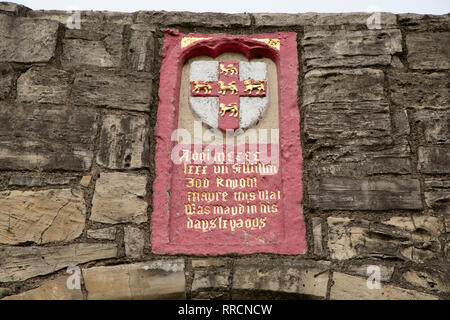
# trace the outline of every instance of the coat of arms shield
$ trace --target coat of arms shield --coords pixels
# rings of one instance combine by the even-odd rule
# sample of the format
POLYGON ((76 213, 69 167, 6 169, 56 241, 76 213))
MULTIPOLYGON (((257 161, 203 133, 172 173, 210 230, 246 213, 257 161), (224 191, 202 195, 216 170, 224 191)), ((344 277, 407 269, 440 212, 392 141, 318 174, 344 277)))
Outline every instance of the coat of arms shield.
POLYGON ((269 104, 269 98, 267 74, 267 64, 263 62, 231 61, 196 61, 191 64, 189 73, 190 87, 189 103, 196 116, 204 123, 210 127, 215 129, 217 128, 223 131, 240 129, 245 130, 256 124, 264 115, 269 104))

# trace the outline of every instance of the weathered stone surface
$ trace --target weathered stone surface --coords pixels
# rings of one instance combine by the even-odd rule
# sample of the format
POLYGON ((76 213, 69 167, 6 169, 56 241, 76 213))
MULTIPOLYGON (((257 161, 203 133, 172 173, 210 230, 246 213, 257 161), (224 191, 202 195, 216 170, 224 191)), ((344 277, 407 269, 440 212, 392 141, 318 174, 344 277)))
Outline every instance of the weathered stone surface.
POLYGON ((181 299, 185 298, 185 286, 184 263, 183 259, 178 259, 174 260, 164 260, 150 261, 142 263, 128 264, 106 267, 95 267, 82 270, 86 288, 89 300, 118 299, 181 299))
POLYGON ((37 288, 26 291, 16 295, 8 296, 2 300, 83 300, 83 295, 81 289, 69 289, 67 286, 67 282, 68 276, 60 276, 55 279, 46 281, 37 288))
POLYGON ((392 115, 391 115, 394 128, 394 134, 398 135, 399 136, 409 136, 411 131, 409 121, 408 113, 406 109, 397 107, 394 107, 392 111, 392 115))
POLYGON ((413 299, 422 300, 437 300, 439 297, 428 294, 389 285, 384 285, 382 284, 380 289, 369 289, 367 286, 367 278, 361 278, 337 272, 333 273, 333 281, 334 283, 330 291, 330 299, 335 300, 409 300, 413 299))
POLYGON ((368 268, 371 266, 376 265, 380 270, 380 279, 383 285, 383 282, 390 282, 392 278, 392 276, 394 272, 394 267, 392 266, 388 266, 382 265, 378 262, 374 262, 373 264, 351 265, 347 267, 346 273, 359 276, 364 277, 367 279, 369 275, 371 275, 373 271, 368 272, 368 268))
POLYGON ((313 242, 314 240, 314 254, 318 255, 322 255, 323 254, 322 235, 322 218, 317 217, 313 217, 312 220, 313 242))
MULTIPOLYGON (((92 29, 95 28, 101 32, 101 23, 132 24, 133 22, 133 17, 134 13, 117 12, 101 11, 84 11, 79 11, 80 15, 80 27, 88 26, 92 34, 92 29)), ((50 20, 56 21, 62 24, 66 25, 69 17, 74 14, 74 11, 68 10, 33 10, 28 13, 27 16, 32 18, 50 20)), ((88 30, 85 30, 84 35, 89 34, 88 30)))
POLYGON ((117 233, 116 227, 108 227, 110 228, 93 229, 87 230, 87 237, 90 238, 102 240, 115 240, 116 236, 116 231, 117 233))
POLYGON ((111 115, 104 116, 100 137, 100 149, 97 155, 97 163, 102 166, 112 169, 131 169, 149 167, 149 143, 148 139, 149 123, 147 116, 111 115))
POLYGON ((64 53, 62 60, 64 68, 69 68, 86 65, 87 66, 110 67, 117 66, 119 62, 113 60, 111 56, 107 51, 101 41, 90 41, 79 39, 67 39, 63 41, 64 53))
POLYGON ((351 258, 357 255, 357 246, 361 246, 363 243, 362 236, 363 238, 364 227, 356 226, 351 225, 351 219, 342 217, 330 217, 327 219, 328 227, 328 246, 330 253, 332 259, 342 260, 351 258))
POLYGON ((417 287, 421 287, 430 290, 438 292, 450 292, 450 283, 448 278, 448 274, 444 274, 435 270, 429 272, 423 271, 410 270, 405 272, 402 276, 405 281, 417 287))
POLYGON ((17 16, 21 16, 26 14, 27 12, 31 10, 31 9, 22 5, 10 2, 0 2, 0 12, 4 12, 11 13, 17 16))
POLYGON ((213 257, 211 258, 196 258, 192 260, 192 266, 193 268, 212 267, 224 267, 231 261, 225 258, 219 258, 213 257))
POLYGON ((330 138, 326 137, 329 141, 322 139, 313 144, 314 149, 312 153, 312 158, 314 161, 312 164, 306 163, 312 176, 342 176, 360 178, 368 175, 394 173, 397 174, 407 174, 412 172, 411 156, 412 156, 408 141, 405 137, 394 139, 390 137, 359 138, 355 138, 348 140, 338 140, 332 139, 330 134, 330 138))
POLYGON ((340 69, 312 70, 305 75, 304 91, 304 106, 313 103, 322 103, 376 101, 384 101, 384 96, 383 89, 384 75, 382 71, 373 69, 364 68, 351 70, 340 69))
POLYGON ((33 19, 18 17, 13 17, 8 15, 0 14, 0 30, 3 30, 0 34, 0 62, 15 62, 22 63, 47 62, 53 57, 55 53, 58 23, 51 21, 33 19))
MULTIPOLYGON (((329 13, 325 14, 315 13, 288 14, 278 13, 258 13, 254 14, 256 26, 296 26, 300 25, 305 26, 325 26, 344 25, 348 26, 357 25, 366 25, 368 19, 373 13, 359 12, 354 13, 329 13)), ((391 28, 396 26, 396 16, 391 13, 380 13, 380 24, 382 28, 391 28)))
POLYGON ((352 31, 339 30, 335 31, 314 31, 306 32, 303 39, 304 54, 303 57, 307 69, 329 67, 356 67, 376 65, 391 65, 392 55, 396 53, 402 52, 401 35, 400 30, 396 29, 389 29, 387 30, 374 30, 352 31))
POLYGON ((450 173, 450 147, 446 146, 438 147, 433 147, 429 146, 427 147, 419 147, 417 153, 418 151, 418 170, 422 173, 433 174, 446 173, 450 173))
POLYGON ((133 70, 140 71, 150 72, 154 68, 152 68, 154 56, 154 39, 152 30, 149 30, 149 26, 142 24, 136 24, 131 26, 131 35, 129 49, 128 48, 129 55, 128 59, 129 63, 129 68, 133 70))
POLYGON ((92 212, 89 220, 112 224, 128 222, 141 223, 147 221, 147 203, 144 198, 146 194, 147 177, 142 175, 127 173, 101 173, 100 178, 96 181, 96 185, 93 200, 92 212))
POLYGON ((51 67, 45 66, 46 67, 34 66, 25 73, 21 75, 17 81, 17 100, 20 102, 37 103, 41 103, 64 104, 69 93, 70 87, 70 75, 68 72, 51 67))
POLYGON ((328 279, 328 271, 329 263, 325 262, 299 261, 274 260, 268 259, 241 259, 236 261, 233 280, 233 289, 265 290, 300 294, 317 297, 325 298, 326 294, 328 279))
POLYGON ((406 38, 406 45, 408 49, 408 54, 407 59, 409 63, 409 67, 412 69, 428 70, 443 69, 450 69, 450 54, 449 50, 450 42, 450 34, 448 31, 444 32, 439 32, 407 33, 406 38))
POLYGON ((396 104, 409 108, 413 108, 420 109, 426 107, 435 108, 439 110, 448 109, 450 108, 450 97, 448 87, 450 83, 449 73, 437 72, 425 74, 410 72, 408 73, 397 70, 396 71, 388 74, 392 101, 396 104))
POLYGON ((426 179, 424 182, 424 192, 425 202, 428 207, 437 210, 442 210, 442 212, 450 213, 450 180, 442 179, 426 179))
POLYGON ((417 215, 412 217, 405 217, 397 216, 384 221, 374 222, 358 219, 352 219, 344 217, 328 217, 328 246, 332 259, 343 260, 358 256, 359 258, 366 257, 397 258, 422 263, 428 260, 439 258, 440 252, 440 246, 439 237, 443 231, 442 221, 438 217, 417 215))
POLYGON ((311 181, 308 183, 308 190, 311 207, 318 208, 325 210, 379 210, 402 209, 421 209, 422 205, 420 193, 420 184, 417 179, 399 178, 392 180, 384 178, 365 178, 359 179, 340 177, 326 177, 311 181))
POLYGON ((76 75, 71 97, 76 105, 91 105, 114 108, 139 111, 149 111, 151 101, 152 85, 152 80, 151 75, 142 72, 136 73, 127 73, 117 74, 101 72, 86 71, 76 75))
POLYGON ((77 178, 74 177, 61 176, 49 177, 44 177, 32 175, 25 175, 17 174, 19 175, 14 175, 9 179, 8 186, 31 187, 36 187, 50 185, 68 185, 77 178))
POLYGON ((64 268, 70 265, 75 265, 91 261, 117 257, 117 244, 100 244, 78 243, 64 246, 46 247, 0 247, 0 282, 21 281, 40 275, 49 274, 64 268))
POLYGON ((136 23, 144 23, 152 25, 159 24, 166 26, 189 25, 193 27, 197 26, 216 27, 227 27, 238 26, 240 27, 245 26, 249 27, 251 24, 251 19, 249 14, 205 13, 183 12, 148 11, 139 11, 136 19, 136 23))
POLYGON ((82 28, 78 29, 66 29, 65 38, 63 41, 63 53, 61 61, 64 68, 68 68, 82 66, 109 67, 119 67, 122 53, 122 35, 124 26, 118 24, 103 22, 102 20, 94 21, 82 22, 82 28))
POLYGON ((450 110, 448 111, 421 110, 413 113, 413 118, 415 122, 419 124, 420 127, 423 132, 425 139, 427 143, 437 144, 450 143, 450 110))
POLYGON ((192 285, 192 291, 202 290, 211 288, 218 289, 223 289, 229 287, 229 279, 231 270, 227 268, 214 268, 216 269, 200 270, 194 270, 194 277, 192 285))
POLYGON ((102 16, 104 21, 109 22, 120 24, 133 24, 134 19, 135 17, 135 13, 131 12, 122 12, 100 11, 83 11, 82 14, 84 14, 86 18, 86 19, 91 17, 95 12, 96 15, 100 15, 102 16))
POLYGON ((357 103, 314 103, 307 105, 305 113, 305 125, 304 129, 308 139, 345 138, 376 137, 389 135, 391 131, 391 121, 389 111, 389 107, 387 103, 373 102, 361 102, 357 103))
POLYGON ((7 244, 17 244, 30 241, 38 244, 59 241, 70 241, 80 236, 84 228, 86 211, 82 192, 71 189, 50 189, 52 190, 32 191, 6 191, 0 192, 0 243, 7 244))
POLYGON ((93 144, 97 129, 97 112, 89 109, 82 109, 65 106, 31 106, 0 104, 0 169, 38 169, 45 170, 60 169, 78 171, 83 171, 90 168, 93 156, 93 144))
MULTIPOLYGON (((49 20, 58 22, 64 25, 68 22, 69 17, 73 14, 73 11, 67 10, 33 10, 29 12, 28 12, 27 16, 31 18, 38 19, 49 20)), ((86 20, 83 14, 85 12, 81 12, 80 17, 81 18, 80 25, 86 22, 86 20)))
POLYGON ((92 178, 89 174, 89 176, 83 176, 80 181, 80 185, 84 187, 88 187, 92 180, 92 178))
POLYGON ((0 63, 0 100, 2 100, 6 98, 9 94, 13 86, 13 82, 14 76, 12 67, 9 64, 5 63, 0 63))
POLYGON ((439 15, 421 14, 407 13, 405 14, 398 14, 398 19, 400 24, 404 26, 406 30, 411 31, 448 31, 449 28, 450 18, 449 14, 439 15))
POLYGON ((145 232, 140 229, 136 227, 131 226, 127 226, 124 228, 124 232, 125 252, 127 257, 133 258, 137 258, 142 257, 145 244, 145 236, 146 238, 145 232))

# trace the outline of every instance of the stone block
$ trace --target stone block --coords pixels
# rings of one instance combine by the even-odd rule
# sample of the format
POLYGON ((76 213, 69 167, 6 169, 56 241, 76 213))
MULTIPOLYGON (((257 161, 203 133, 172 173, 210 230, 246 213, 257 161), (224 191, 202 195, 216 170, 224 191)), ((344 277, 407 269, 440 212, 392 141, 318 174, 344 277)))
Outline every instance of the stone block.
POLYGON ((0 14, 0 30, 3 30, 0 34, 0 62, 34 63, 43 62, 47 62, 55 56, 56 43, 57 41, 58 23, 53 21, 42 20, 19 17, 13 17, 8 15, 0 14))
POLYGON ((137 258, 142 257, 145 244, 145 240, 146 236, 145 232, 140 229, 136 227, 131 226, 127 226, 124 228, 124 232, 125 252, 126 256, 130 258, 137 258))
POLYGON ((420 127, 424 135, 425 140, 427 143, 438 144, 443 144, 450 143, 450 110, 446 111, 424 110, 420 110, 413 113, 413 119, 420 127))
MULTIPOLYGON (((359 12, 353 13, 303 13, 295 14, 273 13, 257 13, 253 14, 255 18, 255 24, 257 27, 270 26, 274 27, 299 26, 334 26, 338 25, 353 26, 363 26, 367 29, 366 22, 373 13, 359 12)), ((391 13, 380 13, 381 28, 391 28, 396 27, 397 24, 395 15, 391 13)))
POLYGON ((214 268, 216 269, 200 270, 194 270, 194 277, 192 285, 192 291, 211 289, 225 289, 229 287, 229 279, 231 270, 227 268, 214 268))
POLYGON ((450 43, 450 34, 448 30, 445 32, 421 32, 407 33, 406 38, 406 44, 408 51, 407 60, 411 69, 428 70, 436 70, 440 69, 443 70, 450 69, 450 55, 449 51, 450 43))
POLYGON ((63 53, 61 61, 63 68, 71 68, 83 66, 104 67, 120 67, 122 52, 122 36, 124 26, 117 24, 104 22, 103 20, 82 22, 82 28, 78 29, 66 29, 65 38, 63 41, 63 53))
POLYGON ((225 258, 219 258, 213 257, 211 258, 196 258, 192 260, 192 267, 195 268, 220 267, 223 267, 228 265, 231 261, 225 258))
POLYGON ((140 71, 150 72, 153 70, 154 48, 154 40, 153 33, 147 25, 140 24, 136 24, 131 26, 131 34, 130 43, 128 51, 128 56, 129 68, 133 70, 140 71))
POLYGON ((145 200, 147 183, 147 177, 143 175, 128 173, 101 173, 99 178, 96 183, 90 220, 98 222, 113 224, 130 222, 137 223, 142 223, 147 221, 147 201, 145 200))
POLYGON ((262 259, 241 259, 236 261, 232 287, 233 289, 256 290, 264 290, 280 292, 301 294, 318 298, 325 298, 327 289, 329 263, 325 262, 301 261, 297 261, 262 259))
POLYGON ((389 88, 391 92, 391 98, 393 103, 407 108, 421 109, 427 107, 438 110, 450 109, 450 97, 448 87, 450 83, 449 74, 444 72, 434 72, 427 74, 412 72, 402 72, 396 69, 396 71, 388 74, 389 84, 390 84, 389 88))
POLYGON ((305 76, 303 92, 304 96, 303 104, 306 105, 313 103, 361 102, 366 101, 384 101, 384 75, 382 71, 373 69, 364 68, 362 69, 338 69, 316 70, 309 71, 305 76))
POLYGON ((116 74, 109 72, 101 72, 87 71, 76 74, 71 97, 76 105, 90 105, 136 111, 149 111, 150 107, 152 90, 152 78, 150 74, 144 73, 126 73, 116 74))
POLYGON ((90 184, 92 180, 92 178, 89 174, 88 176, 83 176, 80 181, 79 184, 84 187, 88 187, 90 184))
POLYGON ((9 296, 1 300, 83 300, 83 294, 80 288, 69 289, 67 286, 67 280, 69 276, 60 276, 55 279, 45 281, 37 288, 33 289, 17 294, 9 296))
POLYGON ((10 93, 13 86, 14 75, 12 67, 7 63, 0 63, 0 100, 4 100, 10 93))
POLYGON ((85 284, 89 300, 114 300, 153 299, 185 299, 185 285, 184 264, 183 259, 177 259, 175 260, 164 260, 150 261, 141 263, 89 268, 82 270, 85 284))
POLYGON ((42 247, 0 247, 0 282, 21 281, 41 275, 49 274, 65 268, 72 265, 76 265, 92 261, 117 257, 117 244, 83 243, 77 243, 64 246, 42 247))
POLYGON ((426 179, 424 182, 424 194, 426 206, 435 210, 442 210, 442 212, 447 213, 450 217, 450 180, 446 179, 426 179))
POLYGON ((0 142, 0 169, 19 170, 56 170, 60 169, 74 171, 84 171, 90 169, 93 157, 94 141, 97 130, 97 111, 90 109, 84 109, 65 106, 50 106, 46 105, 34 106, 15 105, 3 104, 0 108, 0 134, 2 138, 0 142))
POLYGON ((398 20, 401 25, 408 31, 417 31, 421 32, 426 31, 448 31, 449 28, 450 18, 448 14, 439 15, 421 14, 409 13, 404 14, 398 14, 398 20))
POLYGON ((360 219, 352 219, 344 217, 330 217, 327 219, 328 223, 328 246, 332 259, 341 260, 349 259, 354 257, 365 258, 397 258, 406 261, 412 261, 418 263, 439 259, 441 247, 439 238, 443 232, 443 227, 441 219, 431 216, 426 216, 416 215, 412 217, 395 216, 389 219, 378 222, 374 222, 360 219))
POLYGON ((335 300, 438 300, 439 297, 420 292, 390 285, 381 285, 381 289, 369 289, 367 286, 367 278, 361 278, 337 272, 333 273, 333 281, 334 283, 330 290, 330 299, 335 300))
POLYGON ((393 140, 391 137, 379 137, 355 138, 347 140, 335 140, 327 137, 327 132, 324 138, 316 141, 312 140, 314 149, 311 153, 313 163, 306 163, 312 176, 341 176, 358 178, 378 174, 407 174, 412 172, 411 156, 412 156, 408 141, 404 136, 393 140))
POLYGON ((307 105, 305 111, 305 124, 304 131, 309 139, 330 139, 375 137, 386 136, 391 133, 391 122, 388 103, 372 102, 336 103, 328 102, 330 103, 312 103, 307 105))
POLYGON ((450 148, 447 146, 436 147, 434 146, 428 146, 424 147, 422 146, 418 148, 418 168, 419 172, 429 174, 439 174, 450 173, 450 148))
POLYGON ((313 217, 312 220, 313 242, 314 240, 314 254, 318 255, 322 255, 323 254, 322 235, 322 218, 317 217, 313 217))
POLYGON ((380 178, 363 178, 359 179, 342 177, 325 177, 309 182, 308 187, 309 198, 311 207, 326 210, 377 210, 375 211, 398 209, 421 209, 422 205, 420 193, 420 184, 417 179, 401 178, 392 179, 380 178))
POLYGON ((51 67, 34 66, 21 75, 17 81, 17 99, 19 102, 34 103, 40 103, 65 104, 70 90, 70 73, 51 67))
POLYGON ((115 227, 108 227, 110 228, 93 229, 87 230, 87 237, 89 238, 101 240, 115 240, 117 231, 115 227))
POLYGON ((84 229, 86 212, 86 207, 84 201, 82 192, 72 189, 49 189, 51 190, 31 191, 20 191, 16 190, 0 192, 0 243, 5 244, 18 244, 28 242, 28 241, 40 244, 58 241, 70 241, 79 237, 84 229))
POLYGON ((148 11, 139 11, 136 19, 136 23, 143 23, 152 25, 159 24, 166 26, 180 26, 203 27, 246 27, 250 27, 251 23, 251 19, 249 14, 237 14, 215 13, 205 13, 183 12, 148 11))
POLYGON ((450 292, 450 282, 447 274, 440 272, 436 270, 430 271, 417 271, 412 269, 403 273, 402 277, 404 281, 414 286, 432 291, 443 293, 447 293, 450 292))
POLYGON ((148 137, 149 129, 149 122, 147 116, 113 115, 106 115, 103 119, 102 129, 100 135, 100 149, 97 155, 97 163, 102 166, 112 169, 132 169, 148 167, 150 154, 149 149, 149 141, 148 137))
POLYGON ((307 69, 331 67, 356 67, 378 65, 390 65, 393 54, 402 52, 402 39, 400 30, 396 29, 389 29, 385 30, 372 30, 350 31, 343 30, 329 31, 310 31, 305 33, 302 43, 304 50, 303 58, 307 69))
POLYGON ((0 2, 0 12, 3 12, 10 13, 16 16, 24 16, 27 12, 31 11, 31 9, 25 6, 18 4, 10 2, 0 2))
POLYGON ((394 271, 394 267, 392 266, 388 266, 382 265, 377 261, 378 262, 374 262, 371 264, 360 264, 356 265, 352 264, 352 265, 346 267, 346 273, 359 276, 364 277, 367 279, 373 272, 369 267, 374 266, 374 265, 379 268, 380 272, 380 280, 382 284, 385 283, 390 282, 392 278, 394 271), (370 271, 368 274, 368 270, 370 271))

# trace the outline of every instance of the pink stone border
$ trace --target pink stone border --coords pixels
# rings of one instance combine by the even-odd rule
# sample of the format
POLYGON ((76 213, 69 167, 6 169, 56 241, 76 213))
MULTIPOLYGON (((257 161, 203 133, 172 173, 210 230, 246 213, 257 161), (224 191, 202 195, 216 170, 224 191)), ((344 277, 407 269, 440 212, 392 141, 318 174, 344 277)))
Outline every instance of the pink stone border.
POLYGON ((159 102, 156 129, 155 171, 156 175, 153 186, 153 205, 151 242, 153 253, 164 254, 215 255, 233 253, 244 254, 253 253, 306 254, 305 225, 302 210, 303 175, 302 164, 302 152, 300 142, 300 124, 297 97, 298 66, 296 34, 291 32, 247 35, 209 34, 182 34, 175 30, 167 30, 165 34, 164 46, 162 55, 163 59, 160 75, 159 102), (283 204, 284 217, 285 239, 275 244, 228 246, 224 244, 197 246, 169 243, 169 204, 171 176, 173 165, 170 159, 171 150, 175 143, 171 141, 171 135, 177 126, 181 72, 184 62, 196 56, 206 55, 214 58, 225 52, 236 52, 244 54, 249 60, 255 57, 270 57, 277 65, 279 89, 280 133, 280 146, 282 191, 285 196, 283 204), (186 36, 204 38, 210 37, 211 39, 196 42, 189 46, 181 48, 181 39, 186 36), (252 40, 252 38, 271 39, 280 39, 280 51, 260 41, 252 40))

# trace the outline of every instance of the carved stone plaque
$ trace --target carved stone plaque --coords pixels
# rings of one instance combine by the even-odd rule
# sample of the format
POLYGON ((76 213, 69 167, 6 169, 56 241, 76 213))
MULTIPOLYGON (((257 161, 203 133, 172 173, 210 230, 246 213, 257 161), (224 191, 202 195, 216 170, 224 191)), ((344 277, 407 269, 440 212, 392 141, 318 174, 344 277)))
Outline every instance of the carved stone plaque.
POLYGON ((173 30, 167 30, 165 37, 160 81, 158 114, 156 131, 157 141, 155 158, 156 176, 153 187, 152 250, 156 253, 210 255, 233 253, 244 254, 262 252, 286 254, 302 254, 306 252, 305 230, 302 208, 302 159, 297 99, 298 57, 295 33, 281 33, 248 35, 204 34, 181 34, 173 30))

